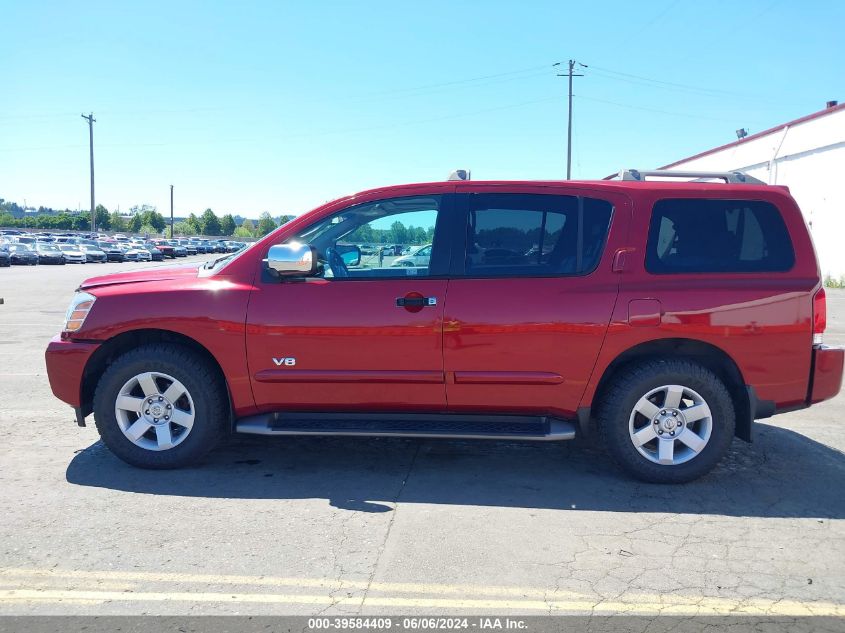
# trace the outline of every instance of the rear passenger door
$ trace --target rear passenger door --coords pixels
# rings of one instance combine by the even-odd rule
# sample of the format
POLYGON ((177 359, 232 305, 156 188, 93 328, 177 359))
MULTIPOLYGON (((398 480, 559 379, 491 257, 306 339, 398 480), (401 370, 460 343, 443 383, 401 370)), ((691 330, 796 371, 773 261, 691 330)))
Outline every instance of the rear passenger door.
POLYGON ((603 341, 618 292, 618 274, 612 270, 615 250, 624 247, 630 214, 630 203, 625 196, 579 188, 527 186, 516 189, 470 184, 457 199, 460 212, 455 218, 456 252, 453 258, 444 319, 444 361, 447 399, 449 410, 533 413, 574 416, 603 341))

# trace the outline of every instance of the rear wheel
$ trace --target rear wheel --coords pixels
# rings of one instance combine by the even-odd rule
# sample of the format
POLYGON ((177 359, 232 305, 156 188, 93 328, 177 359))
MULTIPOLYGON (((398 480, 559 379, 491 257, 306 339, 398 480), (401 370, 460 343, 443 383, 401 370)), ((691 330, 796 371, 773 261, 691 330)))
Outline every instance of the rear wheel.
POLYGON ((171 345, 149 345, 129 351, 110 364, 98 383, 94 398, 95 422, 101 437, 110 450, 123 460, 134 466, 157 469, 176 468, 194 463, 215 447, 228 427, 229 419, 224 383, 215 369, 206 359, 189 349, 171 345))
POLYGON ((658 361, 645 362, 623 370, 605 389, 599 403, 598 416, 602 435, 610 453, 622 468, 638 479, 656 483, 681 483, 693 480, 709 472, 726 453, 734 435, 735 415, 732 401, 725 385, 715 374, 697 363, 685 360, 658 361))

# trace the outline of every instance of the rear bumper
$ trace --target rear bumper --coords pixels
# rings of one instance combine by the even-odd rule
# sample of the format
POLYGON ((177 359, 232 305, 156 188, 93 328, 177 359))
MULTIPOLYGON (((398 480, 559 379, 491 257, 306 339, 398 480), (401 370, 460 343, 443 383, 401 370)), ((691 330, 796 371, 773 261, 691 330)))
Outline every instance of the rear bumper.
POLYGON ((835 397, 840 391, 843 378, 843 367, 845 363, 845 347, 831 347, 820 345, 813 348, 813 369, 809 393, 809 403, 814 404, 835 397))
POLYGON ((56 397, 74 408, 82 407, 82 397, 81 390, 85 366, 93 353, 99 347, 98 343, 86 343, 63 340, 58 334, 50 342, 45 353, 46 366, 51 390, 56 397))

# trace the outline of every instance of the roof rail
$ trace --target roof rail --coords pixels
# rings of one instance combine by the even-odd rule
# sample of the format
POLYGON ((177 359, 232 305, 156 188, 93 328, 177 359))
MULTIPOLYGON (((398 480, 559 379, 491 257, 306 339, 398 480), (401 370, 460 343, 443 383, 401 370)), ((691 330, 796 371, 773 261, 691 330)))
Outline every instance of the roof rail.
POLYGON ((701 181, 705 179, 719 179, 724 181, 729 184, 749 184, 760 185, 767 184, 762 181, 739 171, 725 172, 686 171, 670 170, 648 170, 627 169, 619 171, 618 177, 622 180, 627 181, 645 181, 647 177, 693 178, 697 181, 701 181))

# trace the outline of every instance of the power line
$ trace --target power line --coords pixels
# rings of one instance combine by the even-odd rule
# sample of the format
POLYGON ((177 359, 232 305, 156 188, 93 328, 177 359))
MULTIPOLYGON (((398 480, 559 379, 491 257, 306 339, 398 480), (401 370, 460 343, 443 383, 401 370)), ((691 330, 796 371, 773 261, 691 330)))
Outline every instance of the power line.
POLYGON ((643 82, 672 88, 689 90, 701 93, 712 93, 716 95, 727 96, 732 96, 749 97, 749 95, 722 90, 671 82, 613 70, 590 64, 591 71, 598 71, 621 77, 625 77, 643 82))
POLYGON ((461 84, 477 82, 485 80, 523 74, 543 70, 548 71, 548 65, 536 66, 500 73, 491 74, 456 80, 449 81, 417 86, 408 87, 370 93, 362 96, 379 96, 404 92, 410 92, 457 85, 461 84))
MULTIPOLYGON (((387 124, 337 130, 329 130, 307 134, 266 135, 259 138, 245 138, 221 139, 182 143, 167 142, 155 143, 148 142, 140 143, 102 143, 99 147, 152 147, 175 146, 202 146, 235 143, 245 143, 286 140, 302 138, 306 139, 315 137, 357 133, 399 128, 472 116, 505 110, 514 109, 557 100, 560 96, 551 96, 471 111, 464 111, 446 115, 387 124)), ((83 145, 63 145, 57 146, 22 147, 12 148, 0 148, 0 152, 25 151, 78 148, 83 145)))
POLYGON ((732 119, 704 116, 706 115, 698 115, 682 112, 675 112, 632 105, 598 98, 576 95, 577 99, 612 105, 623 108, 636 110, 660 114, 674 116, 696 119, 734 123, 732 119))

